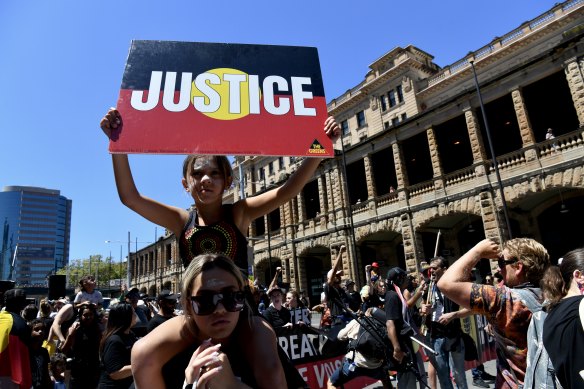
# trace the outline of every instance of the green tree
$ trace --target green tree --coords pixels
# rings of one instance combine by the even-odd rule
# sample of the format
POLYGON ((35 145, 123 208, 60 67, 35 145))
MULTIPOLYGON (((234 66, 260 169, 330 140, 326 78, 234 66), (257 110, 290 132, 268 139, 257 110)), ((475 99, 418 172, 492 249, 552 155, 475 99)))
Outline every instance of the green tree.
POLYGON ((70 261, 69 265, 59 270, 56 274, 68 275, 68 287, 76 288, 80 279, 85 275, 90 274, 94 276, 97 282, 97 288, 101 290, 120 289, 120 285, 125 283, 127 268, 127 262, 119 262, 109 256, 105 258, 99 255, 92 255, 88 258, 84 259, 78 259, 70 261))

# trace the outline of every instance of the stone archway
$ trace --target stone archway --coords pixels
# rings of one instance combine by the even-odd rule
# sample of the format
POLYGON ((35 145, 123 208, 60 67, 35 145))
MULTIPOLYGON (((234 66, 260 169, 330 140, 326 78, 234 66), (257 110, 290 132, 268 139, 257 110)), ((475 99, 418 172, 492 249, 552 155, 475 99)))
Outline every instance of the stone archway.
POLYGON ((323 283, 325 282, 327 273, 331 268, 331 254, 329 248, 324 246, 316 245, 317 246, 305 248, 298 255, 298 260, 301 268, 303 269, 304 279, 300 280, 301 288, 309 298, 312 305, 317 305, 320 301, 320 295, 323 289, 323 283))
MULTIPOLYGON (((255 276, 259 281, 259 282, 267 287, 269 286, 273 278, 276 273, 276 269, 282 266, 282 262, 280 258, 274 257, 269 258, 265 257, 256 262, 255 269, 255 276)), ((282 277, 280 276, 277 283, 281 284, 283 281, 282 277)))

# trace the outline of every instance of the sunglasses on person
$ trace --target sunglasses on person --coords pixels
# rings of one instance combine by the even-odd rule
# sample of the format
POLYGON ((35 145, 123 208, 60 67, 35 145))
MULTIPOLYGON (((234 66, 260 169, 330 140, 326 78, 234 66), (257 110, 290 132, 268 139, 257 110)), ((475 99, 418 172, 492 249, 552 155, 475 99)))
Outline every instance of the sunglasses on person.
POLYGON ((243 291, 227 291, 225 292, 204 294, 199 296, 190 296, 192 306, 195 314, 199 316, 211 315, 216 309, 219 301, 228 312, 236 312, 241 311, 244 307, 245 296, 243 291))
POLYGON ((508 265, 514 264, 520 261, 519 260, 518 258, 512 258, 507 260, 501 255, 498 259, 497 261, 498 267, 502 269, 507 265, 508 265))

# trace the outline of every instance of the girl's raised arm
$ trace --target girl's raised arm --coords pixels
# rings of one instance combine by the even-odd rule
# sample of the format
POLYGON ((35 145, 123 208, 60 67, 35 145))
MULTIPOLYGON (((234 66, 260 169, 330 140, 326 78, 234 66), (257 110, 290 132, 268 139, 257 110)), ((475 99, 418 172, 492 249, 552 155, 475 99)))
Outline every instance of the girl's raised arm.
MULTIPOLYGON (((168 229, 179 236, 188 218, 188 212, 183 209, 163 204, 140 194, 136 188, 129 163, 127 154, 112 154, 112 158, 115 180, 119 197, 123 204, 148 220, 152 222, 168 229)), ((111 139, 112 131, 121 131, 123 126, 121 115, 115 108, 111 108, 100 122, 100 126, 106 135, 111 139)))

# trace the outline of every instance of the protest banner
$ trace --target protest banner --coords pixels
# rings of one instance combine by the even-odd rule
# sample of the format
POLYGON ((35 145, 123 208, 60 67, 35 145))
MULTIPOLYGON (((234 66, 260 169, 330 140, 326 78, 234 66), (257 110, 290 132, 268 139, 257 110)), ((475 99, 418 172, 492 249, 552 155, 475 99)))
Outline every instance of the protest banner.
MULTIPOLYGON (((311 389, 319 389, 327 387, 327 382, 330 376, 336 369, 342 365, 342 360, 347 351, 347 341, 332 340, 331 337, 327 337, 325 331, 317 330, 307 326, 302 327, 296 326, 291 329, 280 328, 276 330, 279 344, 284 351, 291 360, 293 364, 311 389)), ((358 377, 343 386, 348 389, 357 389, 375 383, 376 380, 366 377, 358 377)))
POLYGON ((330 157, 334 155, 332 143, 323 130, 327 110, 317 49, 309 47, 184 42, 134 40, 131 45, 124 73, 117 106, 124 120, 123 130, 112 133, 110 153, 212 154, 239 155, 277 155, 330 157))

